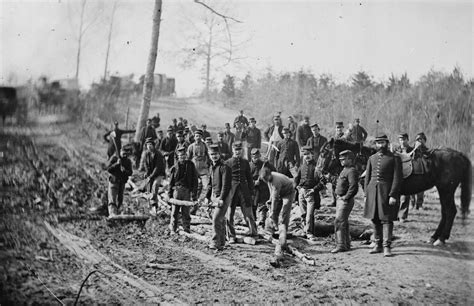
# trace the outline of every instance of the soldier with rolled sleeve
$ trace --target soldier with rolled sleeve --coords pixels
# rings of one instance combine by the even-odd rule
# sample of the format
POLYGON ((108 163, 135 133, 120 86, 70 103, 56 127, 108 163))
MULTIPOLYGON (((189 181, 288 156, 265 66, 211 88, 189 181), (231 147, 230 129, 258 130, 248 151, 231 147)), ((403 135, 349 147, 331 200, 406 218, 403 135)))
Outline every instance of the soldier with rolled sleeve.
POLYGON ((372 220, 374 231, 374 240, 376 245, 370 252, 371 254, 383 252, 385 257, 392 256, 391 249, 391 245, 393 229, 393 221, 397 220, 400 191, 402 180, 402 167, 400 157, 396 156, 388 150, 388 145, 389 141, 387 135, 380 135, 375 138, 377 153, 369 157, 366 170, 365 184, 366 202, 364 210, 364 217, 372 220))
POLYGON ((231 169, 224 162, 221 157, 219 146, 214 144, 209 147, 209 155, 211 162, 210 171, 210 180, 206 195, 206 203, 213 203, 216 207, 213 214, 212 220, 214 232, 209 247, 210 249, 219 250, 219 251, 223 249, 225 245, 226 229, 226 214, 230 205, 230 194, 232 175, 231 169))
POLYGON ((250 170, 250 166, 248 161, 242 157, 242 142, 234 142, 232 150, 233 154, 232 158, 231 158, 224 163, 231 169, 232 177, 230 194, 231 206, 228 212, 227 223, 228 221, 229 239, 230 243, 235 243, 236 239, 236 234, 234 226, 234 217, 237 206, 241 206, 242 213, 249 229, 248 236, 257 236, 257 229, 254 217, 252 211, 252 197, 254 190, 254 186, 250 170))
MULTIPOLYGON (((198 177, 198 173, 193 162, 186 159, 186 149, 183 145, 177 148, 177 163, 170 169, 170 179, 168 196, 175 199, 189 201, 197 199, 198 177)), ((190 232, 190 223, 191 219, 190 214, 190 206, 184 206, 172 205, 170 224, 170 231, 177 232, 179 211, 181 211, 183 228, 185 232, 190 232)))
POLYGON ((354 206, 354 198, 358 190, 358 181, 359 175, 354 165, 355 157, 354 153, 348 149, 339 153, 339 159, 343 168, 338 178, 335 192, 337 196, 337 200, 335 222, 335 228, 336 248, 331 251, 331 253, 345 252, 350 250, 349 216, 354 206))
POLYGON ((295 184, 298 190, 298 201, 304 225, 304 230, 307 238, 311 240, 315 239, 314 232, 315 232, 314 219, 315 210, 320 208, 321 199, 319 193, 324 187, 325 181, 320 172, 316 170, 316 163, 313 158, 311 147, 305 146, 303 149, 303 162, 295 178, 295 184))

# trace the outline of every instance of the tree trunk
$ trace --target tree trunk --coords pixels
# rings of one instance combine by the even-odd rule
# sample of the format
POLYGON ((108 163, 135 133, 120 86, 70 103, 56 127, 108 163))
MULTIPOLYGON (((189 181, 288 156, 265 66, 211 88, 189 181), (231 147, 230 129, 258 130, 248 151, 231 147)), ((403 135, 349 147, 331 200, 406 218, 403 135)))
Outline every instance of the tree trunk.
POLYGON ((135 137, 135 141, 138 142, 140 138, 142 129, 145 125, 146 119, 148 118, 151 101, 151 97, 153 88, 153 82, 158 46, 159 35, 161 18, 162 6, 162 0, 155 0, 155 4, 153 16, 153 23, 151 45, 147 64, 147 68, 144 81, 143 94, 143 98, 140 110, 140 115, 137 124, 136 132, 135 137))
POLYGON ((81 4, 80 26, 79 29, 78 46, 76 62, 76 70, 75 77, 77 81, 78 79, 80 62, 81 46, 81 45, 83 33, 84 12, 85 11, 86 1, 87 0, 83 0, 81 4))
POLYGON ((109 54, 110 50, 111 41, 113 26, 114 17, 117 5, 117 1, 116 1, 113 6, 110 24, 109 28, 108 39, 106 54, 105 63, 103 80, 106 81, 108 65, 109 54))
POLYGON ((213 35, 212 31, 212 27, 211 25, 209 32, 209 37, 207 54, 206 63, 206 101, 209 102, 210 98, 210 70, 211 62, 212 42, 212 35, 213 35))

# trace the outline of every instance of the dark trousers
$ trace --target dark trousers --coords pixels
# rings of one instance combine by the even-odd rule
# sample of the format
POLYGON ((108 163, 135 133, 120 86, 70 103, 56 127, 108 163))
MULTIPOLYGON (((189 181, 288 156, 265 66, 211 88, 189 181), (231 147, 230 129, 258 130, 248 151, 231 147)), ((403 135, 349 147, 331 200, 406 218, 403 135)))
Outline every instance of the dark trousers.
POLYGON ((225 247, 226 231, 226 214, 229 208, 229 204, 230 204, 228 200, 225 200, 222 207, 216 207, 214 210, 212 222, 214 231, 213 235, 211 239, 211 244, 212 244, 219 249, 225 247))
POLYGON ((336 208, 335 225, 336 242, 338 247, 348 250, 350 249, 350 245, 351 237, 350 239, 349 220, 349 216, 353 208, 354 204, 354 197, 346 201, 339 197, 338 196, 336 208))
MULTIPOLYGON (((170 229, 176 232, 178 225, 179 212, 181 211, 183 228, 186 232, 190 230, 190 224, 191 220, 190 213, 190 206, 184 206, 172 205, 172 209, 170 223, 170 229)), ((177 187, 173 193, 173 198, 179 200, 183 200, 190 201, 191 198, 189 189, 184 187, 177 187)))
POLYGON ((113 183, 109 182, 108 189, 108 204, 110 205, 114 205, 118 208, 122 207, 123 201, 123 197, 124 193, 125 183, 113 183))
POLYGON ((391 246, 392 237, 393 231, 393 221, 381 220, 379 218, 378 209, 378 205, 376 205, 375 214, 373 219, 372 220, 373 225, 374 229, 374 241, 377 245, 377 246, 381 247, 381 246, 390 248, 391 246))
POLYGON ((231 199, 231 204, 228 210, 227 219, 227 225, 229 236, 235 238, 236 236, 234 221, 235 212, 238 204, 240 204, 241 210, 248 227, 249 227, 249 231, 250 235, 257 235, 257 228, 254 217, 252 209, 252 203, 247 203, 240 187, 235 191, 233 199, 231 199))

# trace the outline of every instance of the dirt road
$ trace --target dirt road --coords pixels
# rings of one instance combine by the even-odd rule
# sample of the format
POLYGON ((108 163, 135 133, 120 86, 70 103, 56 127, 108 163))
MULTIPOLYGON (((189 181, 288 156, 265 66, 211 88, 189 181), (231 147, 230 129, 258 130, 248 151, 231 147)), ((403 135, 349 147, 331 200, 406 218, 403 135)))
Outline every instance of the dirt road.
MULTIPOLYGON (((287 256, 281 268, 276 269, 269 265, 274 246, 263 242, 254 246, 242 244, 233 245, 220 253, 210 252, 205 243, 182 236, 170 234, 167 228, 169 217, 164 212, 147 221, 146 225, 132 224, 109 226, 105 220, 89 217, 86 212, 89 207, 100 203, 106 186, 106 179, 99 167, 106 148, 102 143, 92 147, 71 124, 52 124, 46 120, 38 125, 30 128, 5 128, 0 133, 1 170, 0 243, 1 274, 0 304, 38 303, 42 304, 73 303, 84 279, 91 272, 97 270, 84 285, 79 301, 83 303, 216 303, 352 303, 382 303, 473 304, 474 239, 473 235, 474 221, 471 215, 464 226, 457 217, 450 240, 444 248, 436 248, 423 243, 436 228, 440 215, 440 206, 435 193, 427 193, 424 209, 410 212, 409 222, 395 225, 394 257, 390 258, 368 254, 369 248, 360 241, 353 241, 351 252, 333 255, 329 253, 334 243, 333 235, 318 238, 313 244, 299 238, 291 239, 292 244, 315 259, 315 266, 310 266, 293 257, 287 256)), ((190 117, 194 113, 204 116, 208 125, 218 112, 226 113, 222 123, 233 118, 233 112, 203 108, 198 103, 191 101, 180 104, 164 103, 159 109, 161 115, 190 117)), ((362 193, 358 194, 351 220, 362 220, 362 193)), ((146 203, 126 197, 131 209, 146 211, 146 203)), ((192 225, 194 231, 210 236, 210 225, 192 225)), ((330 199, 323 199, 323 208, 318 214, 334 215, 334 209, 326 206, 330 199)))

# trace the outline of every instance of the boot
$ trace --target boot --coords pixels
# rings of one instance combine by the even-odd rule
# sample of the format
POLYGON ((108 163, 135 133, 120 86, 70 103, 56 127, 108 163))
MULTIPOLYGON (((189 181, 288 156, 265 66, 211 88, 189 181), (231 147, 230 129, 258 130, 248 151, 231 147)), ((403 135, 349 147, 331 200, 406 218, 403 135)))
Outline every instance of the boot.
POLYGON ((337 230, 335 233, 335 238, 337 247, 331 251, 331 253, 335 253, 347 251, 347 249, 345 248, 341 230, 337 230))
POLYGON ((375 245, 369 253, 371 254, 380 253, 382 252, 382 241, 381 237, 382 233, 382 224, 375 224, 374 222, 374 232, 373 237, 375 245))
POLYGON ((99 206, 90 208, 89 211, 92 214, 102 215, 107 216, 108 214, 108 208, 107 204, 102 204, 99 206))
POLYGON ((390 247, 384 247, 383 251, 384 255, 384 257, 390 257, 392 256, 391 249, 390 247))
POLYGON ((275 256, 277 260, 281 260, 283 257, 283 252, 281 244, 278 243, 275 247, 275 256))
POLYGON ((391 223, 384 223, 383 226, 383 246, 386 247, 391 248, 391 244, 393 229, 393 222, 389 222, 391 223))
POLYGON ((115 204, 112 203, 108 205, 108 211, 109 217, 112 217, 117 216, 117 209, 115 204))

